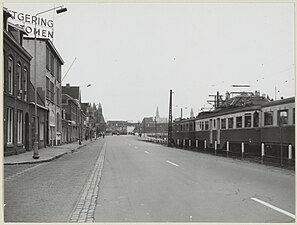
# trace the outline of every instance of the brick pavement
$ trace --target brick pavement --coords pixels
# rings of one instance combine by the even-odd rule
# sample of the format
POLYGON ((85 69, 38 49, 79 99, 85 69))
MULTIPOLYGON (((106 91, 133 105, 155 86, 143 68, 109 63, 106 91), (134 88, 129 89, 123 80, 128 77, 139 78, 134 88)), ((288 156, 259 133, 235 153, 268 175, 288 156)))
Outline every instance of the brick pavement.
POLYGON ((105 142, 103 147, 97 160, 93 170, 88 181, 85 185, 81 196, 68 221, 69 222, 76 222, 85 223, 94 222, 94 218, 96 205, 98 196, 99 185, 101 178, 104 161, 105 152, 106 148, 106 142, 105 142))

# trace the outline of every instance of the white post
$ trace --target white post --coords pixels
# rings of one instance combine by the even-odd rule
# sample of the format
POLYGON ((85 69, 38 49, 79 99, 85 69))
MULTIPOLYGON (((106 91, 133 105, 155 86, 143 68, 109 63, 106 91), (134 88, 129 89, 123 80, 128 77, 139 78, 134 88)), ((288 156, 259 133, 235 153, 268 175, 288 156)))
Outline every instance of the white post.
POLYGON ((183 149, 185 146, 185 139, 183 139, 183 149))
POLYGON ((196 140, 196 148, 198 148, 198 140, 196 140))
POLYGON ((177 145, 179 148, 179 139, 177 139, 177 145))
POLYGON ((204 148, 206 151, 207 143, 206 145, 206 140, 204 140, 204 148))
POLYGON ((228 158, 229 148, 229 141, 227 141, 227 156, 228 158))
POLYGON ((265 144, 263 143, 261 143, 261 163, 263 163, 265 152, 265 144))
POLYGON ((191 148, 191 140, 189 140, 189 148, 191 148))
POLYGON ((292 158, 292 145, 289 145, 288 148, 288 157, 290 161, 292 158))
POLYGON ((243 160, 244 150, 244 142, 241 143, 242 154, 242 158, 243 160))
POLYGON ((215 141, 215 153, 216 155, 217 147, 217 141, 215 141))
POLYGON ((288 151, 289 165, 289 169, 291 166, 292 152, 292 145, 289 145, 288 147, 288 151))

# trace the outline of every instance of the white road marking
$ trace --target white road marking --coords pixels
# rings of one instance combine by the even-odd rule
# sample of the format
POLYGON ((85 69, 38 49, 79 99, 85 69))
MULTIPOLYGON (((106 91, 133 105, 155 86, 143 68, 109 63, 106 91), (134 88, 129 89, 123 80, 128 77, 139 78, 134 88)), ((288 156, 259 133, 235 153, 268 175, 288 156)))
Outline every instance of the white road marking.
POLYGON ((148 151, 145 151, 145 153, 150 154, 148 151))
POLYGON ((167 160, 166 162, 167 162, 173 165, 178 167, 179 165, 176 164, 172 162, 167 160))
POLYGON ((279 212, 280 212, 294 219, 295 219, 295 215, 284 210, 270 204, 256 198, 251 198, 251 199, 260 203, 279 212))

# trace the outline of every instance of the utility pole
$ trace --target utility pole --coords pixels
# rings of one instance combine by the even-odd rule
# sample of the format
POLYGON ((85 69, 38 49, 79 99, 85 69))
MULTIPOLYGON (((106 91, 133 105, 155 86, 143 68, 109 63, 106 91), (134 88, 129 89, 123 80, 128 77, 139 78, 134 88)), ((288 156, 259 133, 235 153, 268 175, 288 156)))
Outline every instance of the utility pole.
POLYGON ((172 141, 172 91, 170 88, 170 93, 169 108, 169 114, 168 129, 168 147, 171 147, 172 141))

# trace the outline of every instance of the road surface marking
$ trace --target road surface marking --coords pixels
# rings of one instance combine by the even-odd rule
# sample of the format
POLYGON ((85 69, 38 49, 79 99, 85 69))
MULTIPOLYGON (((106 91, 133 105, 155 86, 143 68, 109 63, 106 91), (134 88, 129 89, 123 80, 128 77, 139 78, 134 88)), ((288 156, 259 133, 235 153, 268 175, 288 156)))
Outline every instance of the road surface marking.
POLYGON ((9 181, 25 173, 38 167, 43 165, 47 165, 49 163, 41 163, 43 164, 38 164, 34 166, 21 171, 15 174, 9 176, 4 179, 4 181, 9 181))
POLYGON ((167 162, 173 165, 178 167, 179 165, 176 164, 172 162, 167 160, 166 162, 167 162))
POLYGON ((284 210, 270 204, 256 198, 251 198, 251 199, 260 203, 279 212, 280 212, 294 219, 295 219, 295 215, 288 212, 284 210))
POLYGON ((149 152, 145 151, 145 153, 150 154, 149 152))

